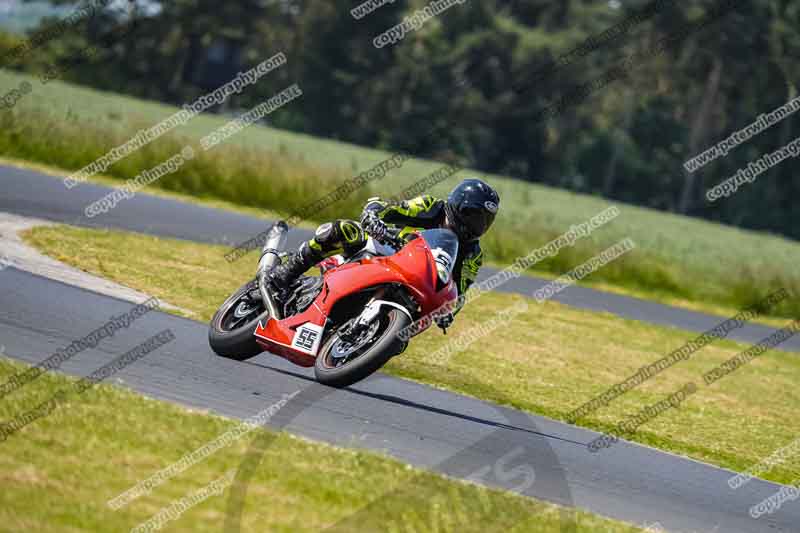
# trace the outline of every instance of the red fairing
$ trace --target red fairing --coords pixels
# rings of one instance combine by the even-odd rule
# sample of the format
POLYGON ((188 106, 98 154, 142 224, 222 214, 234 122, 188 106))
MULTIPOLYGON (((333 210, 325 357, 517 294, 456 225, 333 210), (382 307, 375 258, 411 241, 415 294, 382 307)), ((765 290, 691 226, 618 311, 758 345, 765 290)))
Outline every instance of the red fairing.
POLYGON ((434 258, 427 244, 421 237, 410 242, 401 250, 392 256, 375 259, 385 261, 405 279, 406 286, 410 290, 421 307, 421 314, 426 315, 450 301, 455 300, 458 296, 456 287, 452 280, 440 291, 436 292, 437 276, 434 258))
MULTIPOLYGON (((298 328, 304 324, 324 328, 329 314, 336 302, 349 295, 367 288, 390 283, 398 283, 407 287, 421 307, 422 314, 426 315, 445 304, 457 298, 457 290, 452 280, 440 291, 436 292, 437 276, 434 259, 426 242, 420 238, 410 242, 394 255, 361 260, 327 271, 323 275, 325 281, 323 289, 311 306, 302 313, 279 321, 271 318, 264 324, 259 324, 255 332, 258 343, 267 350, 288 359, 299 366, 313 366, 316 354, 307 353, 298 348, 298 328)), ((315 336, 313 332, 303 332, 306 341, 315 336)), ((321 341, 322 332, 320 328, 319 339, 313 338, 317 342, 321 341)))
POLYGON ((291 346, 295 333, 293 329, 287 327, 279 321, 269 317, 265 325, 260 322, 254 333, 259 344, 266 350, 285 358, 295 364, 305 367, 310 367, 314 365, 315 357, 295 349, 291 346))

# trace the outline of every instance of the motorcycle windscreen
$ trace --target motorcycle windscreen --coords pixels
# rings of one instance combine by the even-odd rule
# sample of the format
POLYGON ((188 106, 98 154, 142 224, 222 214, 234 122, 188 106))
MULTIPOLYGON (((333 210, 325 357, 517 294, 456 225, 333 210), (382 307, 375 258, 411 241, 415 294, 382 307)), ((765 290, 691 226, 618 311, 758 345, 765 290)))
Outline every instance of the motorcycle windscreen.
POLYGON ((448 229, 437 229, 421 231, 420 235, 425 241, 429 247, 436 262, 436 266, 439 283, 437 289, 441 290, 452 278, 453 271, 458 253, 459 246, 458 239, 455 233, 448 229))

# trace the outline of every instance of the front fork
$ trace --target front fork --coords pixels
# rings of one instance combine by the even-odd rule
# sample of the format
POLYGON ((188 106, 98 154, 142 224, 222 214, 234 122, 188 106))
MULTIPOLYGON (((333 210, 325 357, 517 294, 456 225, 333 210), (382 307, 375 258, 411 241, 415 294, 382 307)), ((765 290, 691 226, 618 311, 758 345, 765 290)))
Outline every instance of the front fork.
MULTIPOLYGON (((340 334, 340 338, 350 343, 352 339, 357 339, 360 334, 368 328, 379 315, 383 307, 393 307, 403 312, 413 322, 413 317, 406 307, 391 301, 379 299, 384 294, 383 289, 372 298, 371 298, 360 315, 354 319, 350 326, 347 327, 346 331, 340 334)), ((406 350, 408 343, 407 341, 403 341, 398 351, 394 355, 398 355, 406 350)))
POLYGON ((375 303, 385 294, 385 288, 380 287, 366 305, 360 314, 349 322, 350 323, 340 335, 342 339, 348 342, 358 337, 372 322, 376 318, 380 312, 381 305, 375 303))

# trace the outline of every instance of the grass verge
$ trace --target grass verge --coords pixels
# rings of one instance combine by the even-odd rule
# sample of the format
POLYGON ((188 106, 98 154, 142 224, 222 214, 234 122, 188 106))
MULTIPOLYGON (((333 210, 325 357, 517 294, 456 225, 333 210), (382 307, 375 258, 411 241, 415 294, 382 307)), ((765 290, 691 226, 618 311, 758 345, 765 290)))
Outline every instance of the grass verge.
MULTIPOLYGON (((156 515, 161 509, 211 483, 239 465, 253 436, 243 437, 115 512, 105 502, 238 425, 235 421, 152 400, 110 385, 100 385, 75 398, 0 443, 0 469, 3 489, 0 494, 0 530, 49 532, 84 531, 127 531, 156 515)), ((242 531, 307 532, 323 530, 365 507, 393 489, 413 486, 414 490, 393 491, 394 505, 380 505, 380 513, 360 512, 362 531, 386 531, 388 523, 403 524, 410 510, 419 510, 418 518, 454 522, 458 531, 559 531, 559 508, 543 502, 448 479, 373 453, 341 449, 293 437, 283 432, 274 434, 252 479, 243 508, 242 531), (432 501, 443 506, 433 512, 432 501)), ((67 389, 72 379, 49 373, 0 402, 0 415, 5 421, 67 389)), ((165 526, 166 531, 219 531, 225 517, 228 488, 220 495, 212 495, 165 526)), ((639 528, 577 511, 577 531, 636 532, 639 528)), ((24 365, 0 358, 0 380, 24 369, 24 365)))
MULTIPOLYGON (((512 407, 564 420, 571 410, 695 338, 697 334, 622 319, 609 314, 585 311, 550 302, 539 305, 531 301, 527 311, 516 315, 492 334, 479 339, 445 361, 431 356, 435 351, 519 301, 520 297, 490 293, 474 301, 462 311, 447 338, 432 330, 414 339, 407 351, 384 367, 387 373, 498 403, 510 398, 512 407)), ((700 376, 745 349, 745 345, 722 339, 620 397, 609 406, 581 420, 580 424, 603 432, 634 413, 661 400, 692 380, 701 388, 678 408, 668 411, 642 427, 632 440, 738 471, 743 470, 796 439, 800 431, 800 393, 795 385, 800 381, 800 358, 795 354, 771 350, 724 379, 706 387, 700 376)), ((223 300, 253 274, 249 262, 219 264, 218 257, 223 248, 121 232, 63 227, 31 229, 25 236, 27 241, 59 260, 164 299, 209 319, 223 300)), ((792 457, 764 477, 784 484, 800 476, 800 457, 792 457)))
MULTIPOLYGON (((800 244, 779 237, 736 229, 704 221, 620 204, 623 215, 578 245, 536 265, 537 269, 560 274, 574 267, 621 238, 630 237, 637 243, 637 250, 589 277, 593 280, 658 297, 732 307, 747 307, 782 286, 794 295, 773 310, 776 317, 800 316, 800 244)), ((389 157, 385 152, 254 125, 210 152, 201 153, 178 171, 156 182, 156 188, 258 208, 292 211, 323 196, 345 180, 389 157)), ((76 170, 175 112, 175 108, 53 81, 44 86, 32 77, 0 70, 0 86, 16 87, 25 79, 35 88, 12 109, 0 114, 0 155, 76 170)), ((494 228, 483 241, 489 257, 501 264, 509 263, 606 208, 609 201, 497 176, 486 176, 500 191, 502 212, 494 228)), ((203 114, 109 168, 108 175, 115 179, 127 179, 168 159, 188 143, 196 146, 200 138, 230 118, 203 114)), ((410 160, 386 177, 314 214, 316 221, 355 216, 369 195, 394 195, 442 165, 434 161, 410 160)), ((468 173, 465 169, 428 191, 440 197, 468 173)))

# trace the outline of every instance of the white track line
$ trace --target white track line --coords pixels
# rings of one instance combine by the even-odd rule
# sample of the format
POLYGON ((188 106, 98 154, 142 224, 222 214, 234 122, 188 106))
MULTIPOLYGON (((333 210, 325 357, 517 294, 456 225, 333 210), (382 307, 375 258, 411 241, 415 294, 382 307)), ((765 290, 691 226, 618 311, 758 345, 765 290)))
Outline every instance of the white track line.
MULTIPOLYGON (((9 266, 67 284, 137 304, 148 300, 150 296, 141 292, 93 275, 50 258, 24 242, 19 235, 22 231, 35 227, 56 225, 54 223, 44 220, 19 216, 0 211, 0 275, 2 275, 2 269, 9 266)), ((179 311, 189 316, 196 316, 193 312, 162 302, 163 308, 179 311)))

